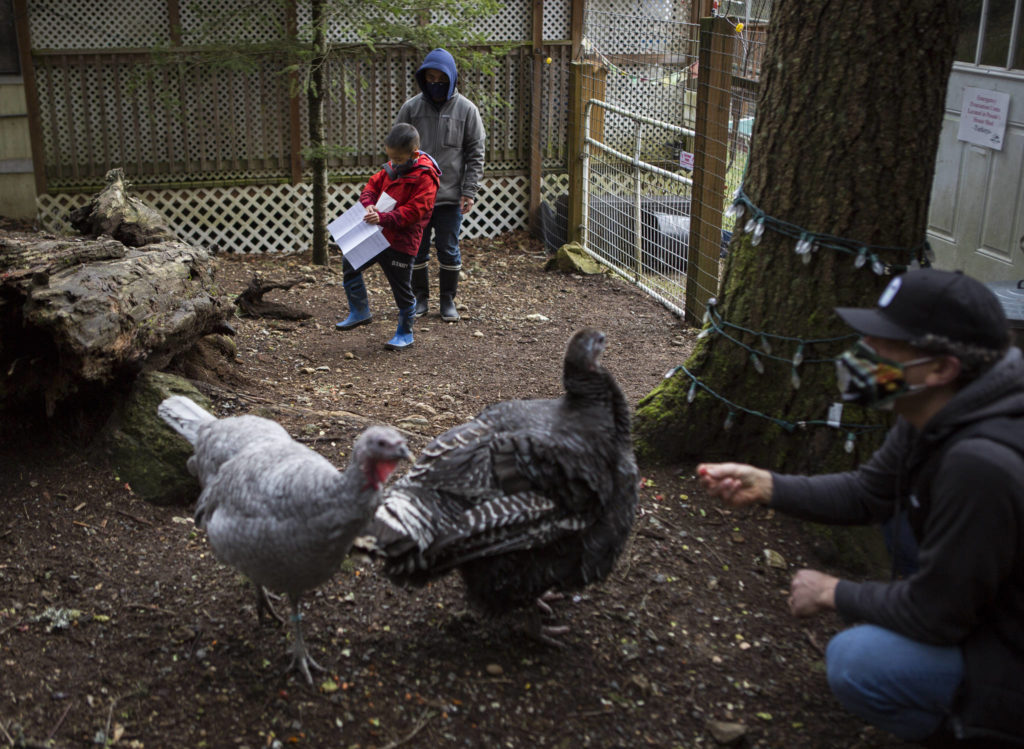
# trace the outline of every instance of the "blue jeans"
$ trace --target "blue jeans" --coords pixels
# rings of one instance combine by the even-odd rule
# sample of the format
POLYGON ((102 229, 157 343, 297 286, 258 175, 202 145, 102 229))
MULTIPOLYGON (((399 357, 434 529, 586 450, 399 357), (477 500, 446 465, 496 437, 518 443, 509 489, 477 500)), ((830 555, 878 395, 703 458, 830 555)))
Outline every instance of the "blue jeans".
POLYGON ((436 205, 429 221, 425 228, 415 263, 415 267, 426 267, 430 256, 431 237, 433 233, 433 242, 436 247, 439 265, 443 269, 456 271, 461 269, 461 255, 459 245, 459 236, 462 219, 462 215, 458 204, 436 205))
POLYGON ((829 642, 826 652, 827 677, 833 693, 847 711, 905 741, 921 741, 936 732, 947 716, 956 692, 964 677, 964 659, 960 647, 927 645, 875 625, 863 624, 840 632, 829 642))

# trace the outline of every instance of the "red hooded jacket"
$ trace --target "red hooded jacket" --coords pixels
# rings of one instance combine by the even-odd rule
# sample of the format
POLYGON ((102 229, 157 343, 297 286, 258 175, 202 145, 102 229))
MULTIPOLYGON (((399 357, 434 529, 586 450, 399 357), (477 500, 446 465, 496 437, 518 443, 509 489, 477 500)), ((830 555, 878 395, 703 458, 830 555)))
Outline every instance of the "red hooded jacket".
POLYGON ((385 168, 373 175, 360 195, 359 202, 365 207, 375 205, 384 191, 396 201, 396 205, 392 210, 380 213, 380 226, 392 249, 414 257, 418 253, 423 231, 432 213, 441 172, 433 158, 420 150, 416 165, 407 173, 394 179, 390 179, 385 168))

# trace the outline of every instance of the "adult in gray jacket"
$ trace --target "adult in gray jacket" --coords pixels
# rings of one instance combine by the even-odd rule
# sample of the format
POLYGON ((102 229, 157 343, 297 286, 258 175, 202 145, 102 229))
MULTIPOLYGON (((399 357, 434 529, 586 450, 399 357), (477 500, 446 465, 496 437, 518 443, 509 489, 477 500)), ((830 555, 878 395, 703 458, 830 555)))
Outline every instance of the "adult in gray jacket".
POLYGON ((697 467, 703 487, 732 506, 765 504, 801 518, 836 524, 878 523, 905 511, 918 546, 918 569, 906 578, 882 582, 855 582, 810 569, 799 570, 790 582, 789 610, 798 617, 833 610, 855 625, 832 638, 826 652, 827 679, 837 699, 851 712, 905 740, 936 746, 1024 747, 1024 359, 1019 348, 1010 348, 1010 330, 997 298, 984 284, 961 274, 925 268, 894 277, 874 308, 840 308, 835 311, 864 338, 836 361, 843 398, 871 406, 891 406, 900 418, 870 460, 852 472, 815 476, 783 475, 736 463, 706 464, 697 467))
POLYGON ((461 267, 459 240, 462 217, 474 207, 483 172, 485 133, 482 119, 475 104, 457 92, 458 75, 454 58, 449 52, 441 48, 430 51, 414 75, 422 93, 405 101, 395 120, 412 124, 420 133, 421 149, 432 156, 441 169, 441 179, 432 216, 423 234, 418 255, 413 264, 412 285, 416 300, 415 316, 419 317, 427 312, 429 293, 428 261, 432 235, 439 263, 439 303, 441 318, 446 321, 457 321, 460 316, 454 303, 461 267))

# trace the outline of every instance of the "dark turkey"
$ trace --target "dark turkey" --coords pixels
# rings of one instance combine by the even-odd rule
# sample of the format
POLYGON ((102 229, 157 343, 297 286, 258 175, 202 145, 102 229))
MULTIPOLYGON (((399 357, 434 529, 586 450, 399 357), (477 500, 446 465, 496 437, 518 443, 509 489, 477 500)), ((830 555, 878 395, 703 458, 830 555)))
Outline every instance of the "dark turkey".
POLYGON ((359 532, 365 527, 379 505, 382 486, 401 459, 411 457, 404 439, 392 428, 377 426, 366 429, 355 442, 348 467, 341 473, 324 457, 294 440, 275 422, 251 415, 217 419, 185 397, 174 396, 163 401, 157 410, 161 417, 193 444, 194 454, 188 461, 203 487, 195 513, 196 526, 204 528, 216 557, 246 575, 256 586, 260 606, 267 605, 260 588, 286 593, 292 606, 295 638, 291 668, 298 668, 311 684, 310 666, 320 668, 305 649, 300 623, 300 596, 330 579, 336 573, 359 532))
POLYGON ((421 585, 456 568, 464 579, 469 601, 488 614, 500 614, 538 601, 548 591, 570 591, 602 580, 609 574, 629 535, 638 501, 638 474, 632 449, 629 408, 613 376, 599 363, 606 341, 602 332, 586 328, 572 336, 565 355, 563 380, 565 394, 558 399, 505 401, 484 409, 474 420, 454 428, 430 442, 409 472, 388 489, 367 533, 374 537, 375 553, 385 556, 385 572, 393 581, 405 585, 421 585))

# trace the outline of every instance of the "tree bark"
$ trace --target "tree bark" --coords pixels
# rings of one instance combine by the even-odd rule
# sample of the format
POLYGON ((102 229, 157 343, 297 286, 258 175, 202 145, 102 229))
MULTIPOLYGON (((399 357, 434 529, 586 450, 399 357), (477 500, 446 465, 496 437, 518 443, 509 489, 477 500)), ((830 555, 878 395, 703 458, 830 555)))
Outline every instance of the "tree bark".
MULTIPOLYGON (((800 422, 825 422, 830 404, 837 400, 833 359, 852 339, 824 341, 852 334, 833 313, 834 306, 871 306, 889 278, 854 264, 858 246, 922 248, 947 82, 954 54, 960 12, 956 0, 929 0, 804 3, 786 0, 775 3, 761 83, 762 87, 744 192, 763 213, 811 232, 848 239, 849 253, 823 247, 809 254, 809 265, 794 250, 797 239, 768 228, 757 247, 742 229, 751 215, 750 209, 737 224, 715 309, 727 323, 723 330, 740 344, 717 332, 700 341, 686 367, 700 382, 681 372, 669 378, 639 403, 635 429, 638 454, 644 459, 669 462, 732 458, 794 471, 846 468, 876 446, 883 422, 880 415, 846 407, 840 429, 800 422), (799 341, 772 337, 821 341, 803 345, 799 389, 791 383, 799 341), (851 434, 857 437, 852 457, 843 452, 851 434), (770 355, 761 348, 763 331, 772 346, 770 355), (755 368, 755 353, 764 373, 755 368)), ((879 261, 896 267, 911 262, 911 254, 878 249, 879 261)))
POLYGON ((178 240, 164 216, 135 196, 129 193, 130 187, 121 168, 114 168, 105 175, 107 186, 93 197, 88 205, 73 210, 70 214, 70 223, 75 229, 83 234, 95 237, 107 234, 127 246, 140 247, 156 243, 178 240))
POLYGON ((179 242, 150 245, 144 250, 128 249, 111 239, 80 242, 45 241, 33 250, 20 243, 0 246, 0 367, 5 375, 0 380, 0 411, 42 398, 47 415, 52 415, 59 404, 84 391, 111 389, 130 382, 140 371, 163 368, 177 354, 190 348, 197 339, 219 328, 232 309, 215 288, 209 254, 179 242))

